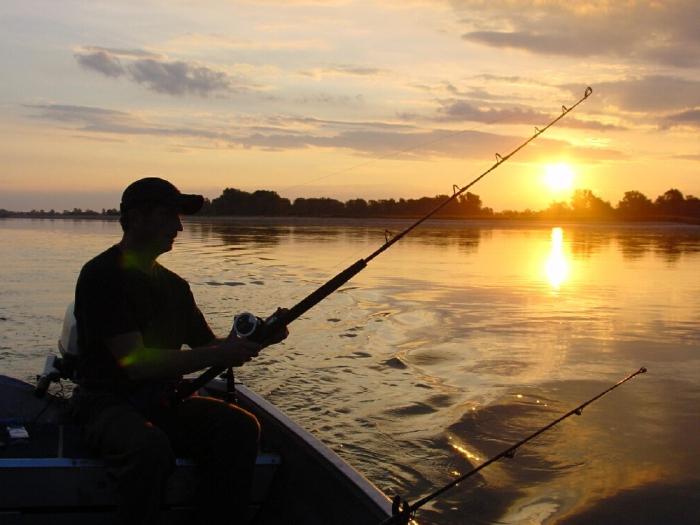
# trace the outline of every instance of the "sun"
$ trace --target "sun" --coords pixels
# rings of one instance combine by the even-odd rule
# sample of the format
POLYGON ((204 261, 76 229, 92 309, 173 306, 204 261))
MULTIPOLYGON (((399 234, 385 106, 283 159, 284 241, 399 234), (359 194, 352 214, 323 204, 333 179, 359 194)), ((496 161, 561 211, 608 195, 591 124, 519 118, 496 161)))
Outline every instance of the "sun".
POLYGON ((545 166, 545 170, 544 181, 551 191, 555 193, 561 193, 570 191, 573 187, 573 181, 575 177, 575 174, 572 168, 566 163, 558 163, 556 164, 549 164, 545 166))

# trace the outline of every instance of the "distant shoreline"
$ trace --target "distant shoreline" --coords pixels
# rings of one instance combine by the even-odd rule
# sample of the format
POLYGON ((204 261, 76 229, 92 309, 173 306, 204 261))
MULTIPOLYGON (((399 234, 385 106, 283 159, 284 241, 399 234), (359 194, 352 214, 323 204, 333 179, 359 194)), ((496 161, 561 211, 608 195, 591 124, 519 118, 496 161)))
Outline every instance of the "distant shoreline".
MULTIPOLYGON (((332 219, 358 221, 375 219, 405 221, 415 220, 430 216, 435 220, 455 221, 478 221, 500 223, 507 221, 547 224, 568 222, 590 224, 613 223, 665 223, 700 224, 700 199, 692 195, 685 196, 678 189, 670 189, 653 201, 638 191, 627 191, 616 207, 596 196, 590 189, 576 189, 569 202, 553 202, 544 210, 509 210, 497 211, 482 205, 480 196, 468 192, 463 196, 460 191, 451 196, 443 195, 413 199, 394 199, 366 200, 359 198, 343 202, 329 197, 296 198, 293 202, 269 190, 257 190, 252 193, 233 188, 226 188, 219 197, 211 200, 205 198, 196 218, 187 219, 213 222, 237 220, 277 221, 296 222, 301 220, 328 221, 332 219)), ((74 208, 70 210, 46 210, 14 211, 0 208, 0 218, 61 219, 84 220, 116 220, 119 216, 119 208, 110 208, 101 210, 74 208)))
MULTIPOLYGON (((431 223, 463 221, 470 222, 493 223, 531 223, 545 225, 578 224, 624 224, 628 225, 639 224, 675 224, 700 225, 700 219, 692 217, 655 217, 627 219, 621 218, 587 218, 563 217, 559 218, 545 217, 474 216, 470 217, 450 216, 442 216, 429 219, 431 223)), ((236 215, 195 215, 183 217, 186 222, 205 223, 216 223, 238 221, 252 223, 252 222, 298 224, 313 224, 321 221, 339 224, 382 221, 400 222, 415 221, 420 216, 370 216, 366 217, 332 216, 275 216, 253 215, 248 216, 236 215)), ((0 219, 15 219, 93 221, 97 220, 108 221, 117 221, 120 216, 100 213, 75 215, 63 214, 50 215, 27 212, 11 212, 0 216, 0 219)))
POLYGON ((108 215, 103 215, 98 213, 81 215, 68 215, 58 214, 54 215, 38 214, 33 214, 30 212, 11 212, 8 214, 0 215, 0 219, 33 219, 56 220, 118 220, 120 216, 108 215))

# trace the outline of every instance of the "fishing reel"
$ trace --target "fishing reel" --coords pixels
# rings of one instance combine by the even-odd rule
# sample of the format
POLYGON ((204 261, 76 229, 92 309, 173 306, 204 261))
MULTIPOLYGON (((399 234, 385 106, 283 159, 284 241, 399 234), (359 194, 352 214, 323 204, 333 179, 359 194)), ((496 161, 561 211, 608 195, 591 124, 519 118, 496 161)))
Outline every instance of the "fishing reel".
POLYGON ((255 340, 255 334, 260 331, 260 327, 266 322, 261 318, 249 312, 244 312, 234 316, 233 327, 233 331, 238 337, 242 338, 255 340))
POLYGON ((274 314, 267 318, 263 319, 249 312, 244 312, 234 316, 233 327, 233 331, 238 337, 255 342, 261 343, 265 342, 275 336, 277 332, 283 330, 286 324, 279 314, 284 311, 278 309, 274 314))

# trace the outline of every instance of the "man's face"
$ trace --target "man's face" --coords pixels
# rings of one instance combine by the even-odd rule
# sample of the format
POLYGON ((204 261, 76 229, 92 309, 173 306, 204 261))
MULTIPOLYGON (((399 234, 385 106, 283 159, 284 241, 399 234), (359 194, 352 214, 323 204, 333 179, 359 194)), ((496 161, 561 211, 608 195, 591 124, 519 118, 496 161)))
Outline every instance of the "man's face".
POLYGON ((133 225, 140 242, 151 251, 157 255, 171 250, 175 239, 179 231, 183 230, 182 225, 178 211, 174 208, 165 206, 157 206, 149 212, 138 212, 138 218, 133 225))

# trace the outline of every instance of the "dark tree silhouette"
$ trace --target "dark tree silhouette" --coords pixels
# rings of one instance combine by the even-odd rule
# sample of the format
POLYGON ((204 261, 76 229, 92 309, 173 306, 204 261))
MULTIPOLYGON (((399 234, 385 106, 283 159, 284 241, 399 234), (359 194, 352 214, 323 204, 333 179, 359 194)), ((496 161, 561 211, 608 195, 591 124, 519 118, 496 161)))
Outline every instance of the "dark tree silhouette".
POLYGON ((670 216, 682 215, 684 210, 685 199, 682 192, 676 189, 670 189, 655 200, 655 206, 660 214, 670 216))
POLYGON ((687 216, 700 218, 700 199, 691 195, 687 195, 685 202, 685 212, 687 216))
POLYGON ((210 202, 206 200, 201 213, 204 215, 225 215, 242 216, 261 215, 276 216, 289 214, 291 205, 289 200, 281 197, 275 192, 267 190, 258 190, 252 193, 232 188, 225 188, 221 195, 210 202))
POLYGON ((348 200, 345 204, 345 209, 348 215, 352 217, 366 217, 369 213, 369 208, 368 203, 363 199, 360 198, 348 200))
POLYGON ((623 199, 619 201, 617 208, 620 217, 625 218, 643 218, 652 216, 654 212, 654 203, 642 193, 638 191, 627 191, 624 195, 623 199))
POLYGON ((297 198, 292 205, 291 214, 299 216, 309 216, 328 217, 343 216, 345 211, 345 207, 343 203, 337 200, 329 198, 297 198))
POLYGON ((596 196, 591 190, 585 189, 574 190, 571 200, 571 206, 574 216, 581 218, 605 218, 612 217, 613 213, 613 208, 609 203, 596 196))
POLYGON ((565 219, 571 217, 572 213, 571 207, 565 202, 561 201, 562 202, 552 202, 547 209, 545 209, 541 214, 545 217, 555 219, 565 219))

